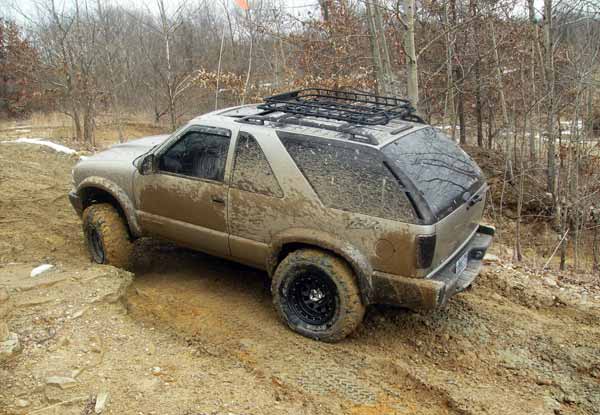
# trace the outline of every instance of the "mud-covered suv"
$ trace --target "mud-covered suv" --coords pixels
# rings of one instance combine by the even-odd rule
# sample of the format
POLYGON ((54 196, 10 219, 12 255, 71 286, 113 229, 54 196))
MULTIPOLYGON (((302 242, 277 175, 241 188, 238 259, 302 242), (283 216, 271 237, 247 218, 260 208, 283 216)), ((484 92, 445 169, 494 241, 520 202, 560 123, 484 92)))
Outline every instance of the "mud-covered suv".
POLYGON ((170 136, 154 136, 121 144, 78 163, 74 170, 74 190, 69 194, 73 206, 83 219, 83 231, 93 261, 127 268, 134 239, 153 235, 181 245, 266 270, 272 279, 273 302, 284 323, 302 335, 325 341, 337 341, 348 335, 361 323, 367 305, 377 303, 393 304, 415 309, 434 309, 444 305, 450 296, 468 287, 477 275, 495 229, 481 225, 487 187, 479 167, 457 145, 416 116, 407 100, 353 92, 307 89, 265 98, 265 103, 219 110, 196 118, 170 136))

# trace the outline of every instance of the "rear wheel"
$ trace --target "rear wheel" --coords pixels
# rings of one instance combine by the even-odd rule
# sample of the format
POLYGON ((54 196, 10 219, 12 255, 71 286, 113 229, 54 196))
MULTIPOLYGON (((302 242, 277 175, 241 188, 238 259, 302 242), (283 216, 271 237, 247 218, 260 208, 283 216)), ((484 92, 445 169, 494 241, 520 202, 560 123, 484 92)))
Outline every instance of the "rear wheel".
POLYGON ((125 222, 117 210, 111 204, 94 204, 85 209, 83 213, 83 229, 87 247, 92 261, 101 264, 108 264, 125 269, 129 267, 133 244, 130 239, 128 230, 125 222))
POLYGON ((341 259, 322 251, 314 249, 301 249, 290 254, 279 264, 273 277, 272 288, 274 304, 282 320, 293 330, 305 336, 318 340, 333 342, 341 340, 357 328, 363 320, 365 309, 360 297, 360 292, 355 280, 354 273, 347 263, 341 259))

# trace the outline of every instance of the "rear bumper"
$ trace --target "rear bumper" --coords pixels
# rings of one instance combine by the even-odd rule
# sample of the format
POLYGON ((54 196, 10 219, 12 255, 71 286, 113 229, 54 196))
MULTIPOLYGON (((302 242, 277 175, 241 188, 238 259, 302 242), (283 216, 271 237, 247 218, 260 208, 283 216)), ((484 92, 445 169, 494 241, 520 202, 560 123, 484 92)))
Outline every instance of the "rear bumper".
POLYGON ((75 191, 71 191, 68 195, 70 203, 79 216, 82 216, 83 209, 83 205, 81 200, 80 198, 75 191))
POLYGON ((433 275, 428 278, 410 278, 374 271, 372 282, 372 303, 398 305, 409 308, 430 310, 443 307, 453 295, 464 290, 470 286, 479 273, 483 263, 483 258, 492 241, 495 229, 489 226, 480 225, 477 231, 468 243, 452 257, 450 261, 433 275), (456 274, 455 269, 456 260, 468 251, 468 261, 466 269, 460 274, 456 274))

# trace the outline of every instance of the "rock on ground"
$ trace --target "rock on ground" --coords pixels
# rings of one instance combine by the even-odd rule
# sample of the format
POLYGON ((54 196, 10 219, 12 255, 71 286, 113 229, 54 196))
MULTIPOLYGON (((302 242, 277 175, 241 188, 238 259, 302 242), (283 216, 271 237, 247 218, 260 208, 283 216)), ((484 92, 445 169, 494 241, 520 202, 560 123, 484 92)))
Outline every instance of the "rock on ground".
POLYGON ((21 350, 21 345, 18 338, 17 334, 13 333, 9 333, 8 338, 4 341, 0 343, 0 362, 6 360, 21 350))
POLYGON ((62 389, 67 389, 75 386, 77 383, 76 379, 70 377, 56 376, 51 376, 46 379, 46 383, 49 385, 53 386, 57 386, 61 388, 62 389))
POLYGON ((107 405, 109 400, 109 393, 104 391, 105 392, 101 392, 97 395, 95 404, 94 411, 96 414, 100 414, 103 412, 107 405))

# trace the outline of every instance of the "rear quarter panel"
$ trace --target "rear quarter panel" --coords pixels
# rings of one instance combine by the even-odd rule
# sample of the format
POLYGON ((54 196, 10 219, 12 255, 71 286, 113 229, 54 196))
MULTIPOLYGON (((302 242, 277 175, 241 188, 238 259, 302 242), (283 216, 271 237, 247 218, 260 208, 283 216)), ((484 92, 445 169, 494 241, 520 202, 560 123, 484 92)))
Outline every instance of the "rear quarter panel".
MULTIPOLYGON (((434 233, 434 227, 408 224, 330 208, 324 206, 305 177, 301 173, 274 131, 250 125, 245 125, 239 129, 252 134, 259 142, 284 193, 282 198, 271 197, 231 188, 229 194, 229 210, 228 214, 232 254, 237 257, 245 255, 268 255, 271 248, 279 245, 280 238, 291 242, 290 229, 299 242, 310 241, 327 249, 334 247, 350 246, 376 270, 407 276, 417 276, 415 252, 415 235, 434 233), (238 244, 238 237, 255 241, 260 245, 251 246, 253 253, 247 253, 249 244, 238 244)), ((263 258, 252 258, 244 257, 245 261, 263 262, 263 258)), ((351 192, 355 189, 340 189, 340 191, 351 192)))

